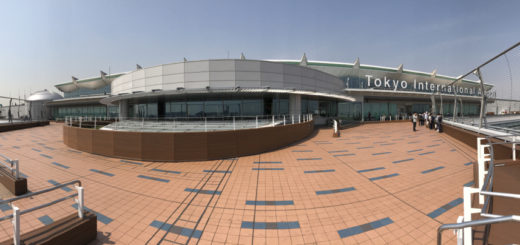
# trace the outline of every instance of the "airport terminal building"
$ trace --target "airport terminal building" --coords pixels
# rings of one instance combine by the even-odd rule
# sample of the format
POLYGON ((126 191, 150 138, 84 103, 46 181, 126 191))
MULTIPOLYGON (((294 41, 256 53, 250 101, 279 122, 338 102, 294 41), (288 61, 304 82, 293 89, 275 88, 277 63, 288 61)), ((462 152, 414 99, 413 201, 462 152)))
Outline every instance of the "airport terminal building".
MULTIPOLYGON (((72 82, 55 85, 64 94, 64 98, 46 103, 51 109, 53 120, 71 116, 87 116, 133 118, 211 117, 300 114, 312 113, 316 124, 324 124, 329 118, 340 118, 346 121, 380 120, 383 115, 388 119, 402 118, 415 112, 431 111, 449 116, 453 113, 453 100, 457 98, 457 112, 466 115, 476 115, 480 113, 481 88, 479 82, 466 80, 450 85, 457 78, 439 75, 434 71, 430 73, 403 69, 403 65, 393 68, 368 65, 361 65, 358 59, 353 63, 309 61, 304 54, 301 60, 264 60, 230 59, 187 61, 142 68, 138 65, 136 70, 117 74, 106 74, 102 71, 99 77, 84 79, 73 78, 72 82)), ((493 85, 486 84, 484 88, 487 93, 493 85)))

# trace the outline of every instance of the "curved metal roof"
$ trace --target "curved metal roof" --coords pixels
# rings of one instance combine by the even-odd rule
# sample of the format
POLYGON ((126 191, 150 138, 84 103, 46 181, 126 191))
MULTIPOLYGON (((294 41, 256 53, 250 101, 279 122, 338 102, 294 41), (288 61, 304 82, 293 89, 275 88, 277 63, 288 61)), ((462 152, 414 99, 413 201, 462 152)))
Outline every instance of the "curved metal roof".
POLYGON ((25 100, 34 102, 39 101, 50 101, 58 99, 62 99, 63 97, 57 93, 53 92, 51 92, 45 89, 45 90, 34 92, 25 100))
POLYGON ((99 77, 95 77, 91 78, 76 80, 74 77, 72 82, 71 82, 55 85, 55 87, 59 90, 63 92, 72 92, 77 90, 81 88, 84 88, 93 90, 101 88, 106 86, 110 84, 116 78, 126 73, 119 73, 117 74, 107 75, 103 75, 99 77))

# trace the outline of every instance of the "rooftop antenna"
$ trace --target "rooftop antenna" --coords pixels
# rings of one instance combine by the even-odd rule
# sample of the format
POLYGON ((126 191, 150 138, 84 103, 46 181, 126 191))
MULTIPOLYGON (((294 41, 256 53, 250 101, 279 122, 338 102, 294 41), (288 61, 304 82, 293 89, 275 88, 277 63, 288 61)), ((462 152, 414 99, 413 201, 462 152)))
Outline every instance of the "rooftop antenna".
POLYGON ((240 59, 243 60, 245 60, 246 59, 243 53, 241 53, 240 59))

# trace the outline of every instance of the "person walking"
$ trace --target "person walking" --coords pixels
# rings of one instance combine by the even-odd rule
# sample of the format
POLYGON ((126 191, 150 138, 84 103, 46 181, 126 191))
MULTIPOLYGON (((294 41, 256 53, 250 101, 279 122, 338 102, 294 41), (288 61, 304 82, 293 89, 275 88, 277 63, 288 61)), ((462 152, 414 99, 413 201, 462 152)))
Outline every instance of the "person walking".
POLYGON ((414 133, 416 131, 416 127, 417 121, 418 118, 417 113, 414 113, 412 117, 413 129, 414 133))
POLYGON ((443 132, 442 125, 442 116, 440 113, 437 117, 438 132, 441 133, 443 132))

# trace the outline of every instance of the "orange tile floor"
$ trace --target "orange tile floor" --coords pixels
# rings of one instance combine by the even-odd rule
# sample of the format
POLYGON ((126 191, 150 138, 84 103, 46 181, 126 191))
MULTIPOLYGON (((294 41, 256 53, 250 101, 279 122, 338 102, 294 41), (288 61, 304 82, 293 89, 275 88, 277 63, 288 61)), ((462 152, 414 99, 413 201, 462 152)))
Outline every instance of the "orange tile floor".
MULTIPOLYGON (((29 190, 33 192, 76 179, 81 180, 85 190, 85 206, 98 214, 98 237, 94 244, 317 244, 436 244, 436 228, 443 223, 454 223, 462 211, 462 187, 472 181, 472 164, 476 157, 475 151, 448 136, 419 126, 417 132, 412 132, 410 123, 367 124, 342 131, 341 137, 333 139, 331 129, 321 129, 306 140, 279 150, 262 154, 218 161, 168 163, 160 162, 128 161, 74 151, 62 143, 62 125, 53 123, 49 126, 0 133, 0 153, 19 160, 21 172, 28 177, 29 190)), ((73 199, 21 216, 22 234, 75 212, 73 199)), ((13 202, 23 210, 75 193, 75 189, 71 186, 32 198, 13 202)), ((12 227, 10 220, 0 221, 0 241, 12 238, 12 227)), ((450 231, 443 234, 443 241, 448 244, 455 244, 455 235, 450 231)), ((0 205, 3 216, 13 213, 8 205, 0 205)))

